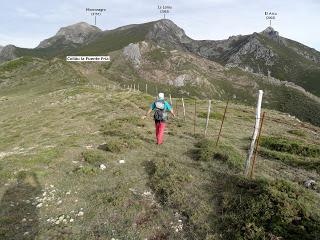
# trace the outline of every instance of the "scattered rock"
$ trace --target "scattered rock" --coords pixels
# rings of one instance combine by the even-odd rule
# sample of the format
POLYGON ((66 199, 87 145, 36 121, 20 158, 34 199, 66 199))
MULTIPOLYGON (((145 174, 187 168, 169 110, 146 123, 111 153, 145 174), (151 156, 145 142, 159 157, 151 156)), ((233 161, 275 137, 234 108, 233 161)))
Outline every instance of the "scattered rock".
POLYGON ((41 208, 43 204, 44 203, 40 203, 36 205, 36 208, 41 208))
POLYGON ((125 160, 119 160, 120 165, 121 164, 124 164, 125 162, 125 160))
POLYGON ((315 180, 309 179, 311 180, 308 180, 304 182, 304 186, 307 188, 314 189, 316 189, 316 186, 317 184, 315 180))
POLYGON ((101 163, 99 167, 101 170, 105 170, 107 168, 106 165, 102 164, 101 163))
POLYGON ((84 212, 82 211, 78 211, 80 212, 76 215, 79 216, 83 216, 84 214, 84 212))

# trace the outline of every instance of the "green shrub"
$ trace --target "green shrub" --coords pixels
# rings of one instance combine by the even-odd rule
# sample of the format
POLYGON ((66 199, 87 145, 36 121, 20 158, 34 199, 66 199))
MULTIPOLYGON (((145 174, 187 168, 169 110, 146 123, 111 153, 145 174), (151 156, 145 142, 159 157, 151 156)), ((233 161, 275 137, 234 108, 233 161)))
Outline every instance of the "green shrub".
POLYGON ((221 144, 217 146, 215 141, 207 139, 203 139, 195 145, 199 148, 197 149, 196 154, 197 160, 204 161, 212 161, 216 160, 221 161, 226 163, 231 167, 238 169, 241 169, 243 164, 244 157, 233 147, 229 145, 225 145, 221 144))
POLYGON ((96 168, 92 166, 85 166, 81 167, 77 167, 74 171, 73 169, 73 172, 87 175, 92 174, 96 174, 98 169, 99 168, 96 168))
POLYGON ((223 214, 216 220, 224 239, 296 239, 318 239, 320 232, 320 216, 314 211, 317 201, 316 196, 310 193, 298 186, 286 181, 280 181, 250 180, 236 177, 232 177, 227 179, 229 186, 226 186, 225 191, 222 195, 221 206, 223 214))
POLYGON ((303 137, 307 136, 306 135, 306 133, 304 131, 297 129, 292 129, 294 130, 289 130, 288 133, 298 136, 303 137))
POLYGON ((116 138, 112 138, 108 139, 105 145, 103 150, 110 152, 117 153, 125 151, 123 150, 132 149, 138 147, 141 143, 141 142, 134 138, 130 138, 114 137, 116 138))
POLYGON ((87 150, 83 152, 82 151, 82 156, 85 162, 86 162, 90 164, 97 165, 95 164, 100 164, 106 161, 106 157, 104 153, 102 151, 98 150, 87 150))
POLYGON ((283 138, 279 137, 275 137, 269 136, 271 137, 262 137, 261 140, 261 146, 262 146, 268 149, 281 152, 285 152, 301 156, 310 157, 316 157, 320 156, 320 147, 315 145, 308 144, 308 145, 300 141, 294 140, 290 140, 283 138))
POLYGON ((176 199, 175 201, 175 196, 180 195, 181 191, 180 190, 183 184, 188 181, 188 177, 185 172, 180 169, 175 162, 168 160, 155 160, 157 161, 152 161, 148 163, 147 169, 149 174, 150 180, 150 184, 159 199, 162 204, 167 204, 171 206, 177 204, 176 199))
POLYGON ((270 150, 265 148, 261 148, 259 152, 260 155, 265 157, 274 159, 279 160, 291 166, 295 167, 299 167, 303 168, 307 170, 315 170, 320 173, 320 159, 316 158, 311 158, 301 157, 283 152, 279 152, 270 150))

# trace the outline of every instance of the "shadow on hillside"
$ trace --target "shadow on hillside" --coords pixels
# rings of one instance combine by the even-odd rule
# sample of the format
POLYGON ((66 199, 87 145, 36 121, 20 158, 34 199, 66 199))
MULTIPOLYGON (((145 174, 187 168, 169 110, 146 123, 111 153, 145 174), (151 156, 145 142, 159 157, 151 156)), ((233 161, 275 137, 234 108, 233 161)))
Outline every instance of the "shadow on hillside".
POLYGON ((15 239, 26 239, 30 240, 35 239, 39 231, 39 227, 38 210, 35 205, 31 204, 35 202, 35 198, 41 193, 41 188, 35 173, 23 171, 18 174, 17 179, 17 183, 6 191, 3 196, 1 200, 0 207, 0 239, 4 239, 8 240, 15 239))

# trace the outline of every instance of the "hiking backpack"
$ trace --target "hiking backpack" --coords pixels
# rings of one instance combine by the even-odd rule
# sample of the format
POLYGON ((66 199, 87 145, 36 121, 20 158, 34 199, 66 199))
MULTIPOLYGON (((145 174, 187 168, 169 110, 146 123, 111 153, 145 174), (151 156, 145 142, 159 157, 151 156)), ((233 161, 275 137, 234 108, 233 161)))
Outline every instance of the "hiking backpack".
POLYGON ((163 100, 158 100, 155 102, 155 106, 154 119, 156 121, 164 121, 166 120, 165 105, 165 101, 163 100))

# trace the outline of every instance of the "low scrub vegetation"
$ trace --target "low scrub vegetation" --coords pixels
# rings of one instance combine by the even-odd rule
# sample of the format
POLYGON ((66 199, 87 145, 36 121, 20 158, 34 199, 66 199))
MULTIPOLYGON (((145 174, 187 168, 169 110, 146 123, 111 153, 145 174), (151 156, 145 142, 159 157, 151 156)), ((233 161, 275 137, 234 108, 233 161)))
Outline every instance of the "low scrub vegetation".
POLYGON ((264 157, 278 160, 283 162, 291 166, 303 168, 307 170, 315 170, 320 173, 320 159, 316 158, 301 157, 283 152, 273 151, 265 148, 261 148, 259 152, 264 157))
POLYGON ((266 148, 270 150, 278 151, 279 152, 285 152, 291 154, 307 157, 316 157, 320 156, 320 147, 315 145, 307 144, 304 143, 300 141, 295 140, 291 140, 279 137, 275 137, 272 136, 268 137, 262 137, 261 140, 261 146, 266 148))
POLYGON ((87 150, 83 152, 82 151, 82 156, 85 162, 86 162, 93 165, 97 165, 101 164, 106 161, 106 157, 104 153, 100 150, 87 150))
POLYGON ((244 158, 235 148, 229 145, 220 144, 217 147, 215 141, 210 140, 206 139, 204 139, 199 141, 197 145, 198 149, 196 149, 196 159, 202 161, 214 161, 216 160, 221 161, 226 163, 231 167, 238 169, 241 169, 244 158))
POLYGON ((229 176, 226 178, 227 184, 221 200, 222 214, 217 220, 220 229, 225 239, 314 239, 318 239, 320 232, 320 221, 319 212, 314 212, 317 201, 315 196, 295 184, 284 181, 249 180, 242 178, 229 176))

